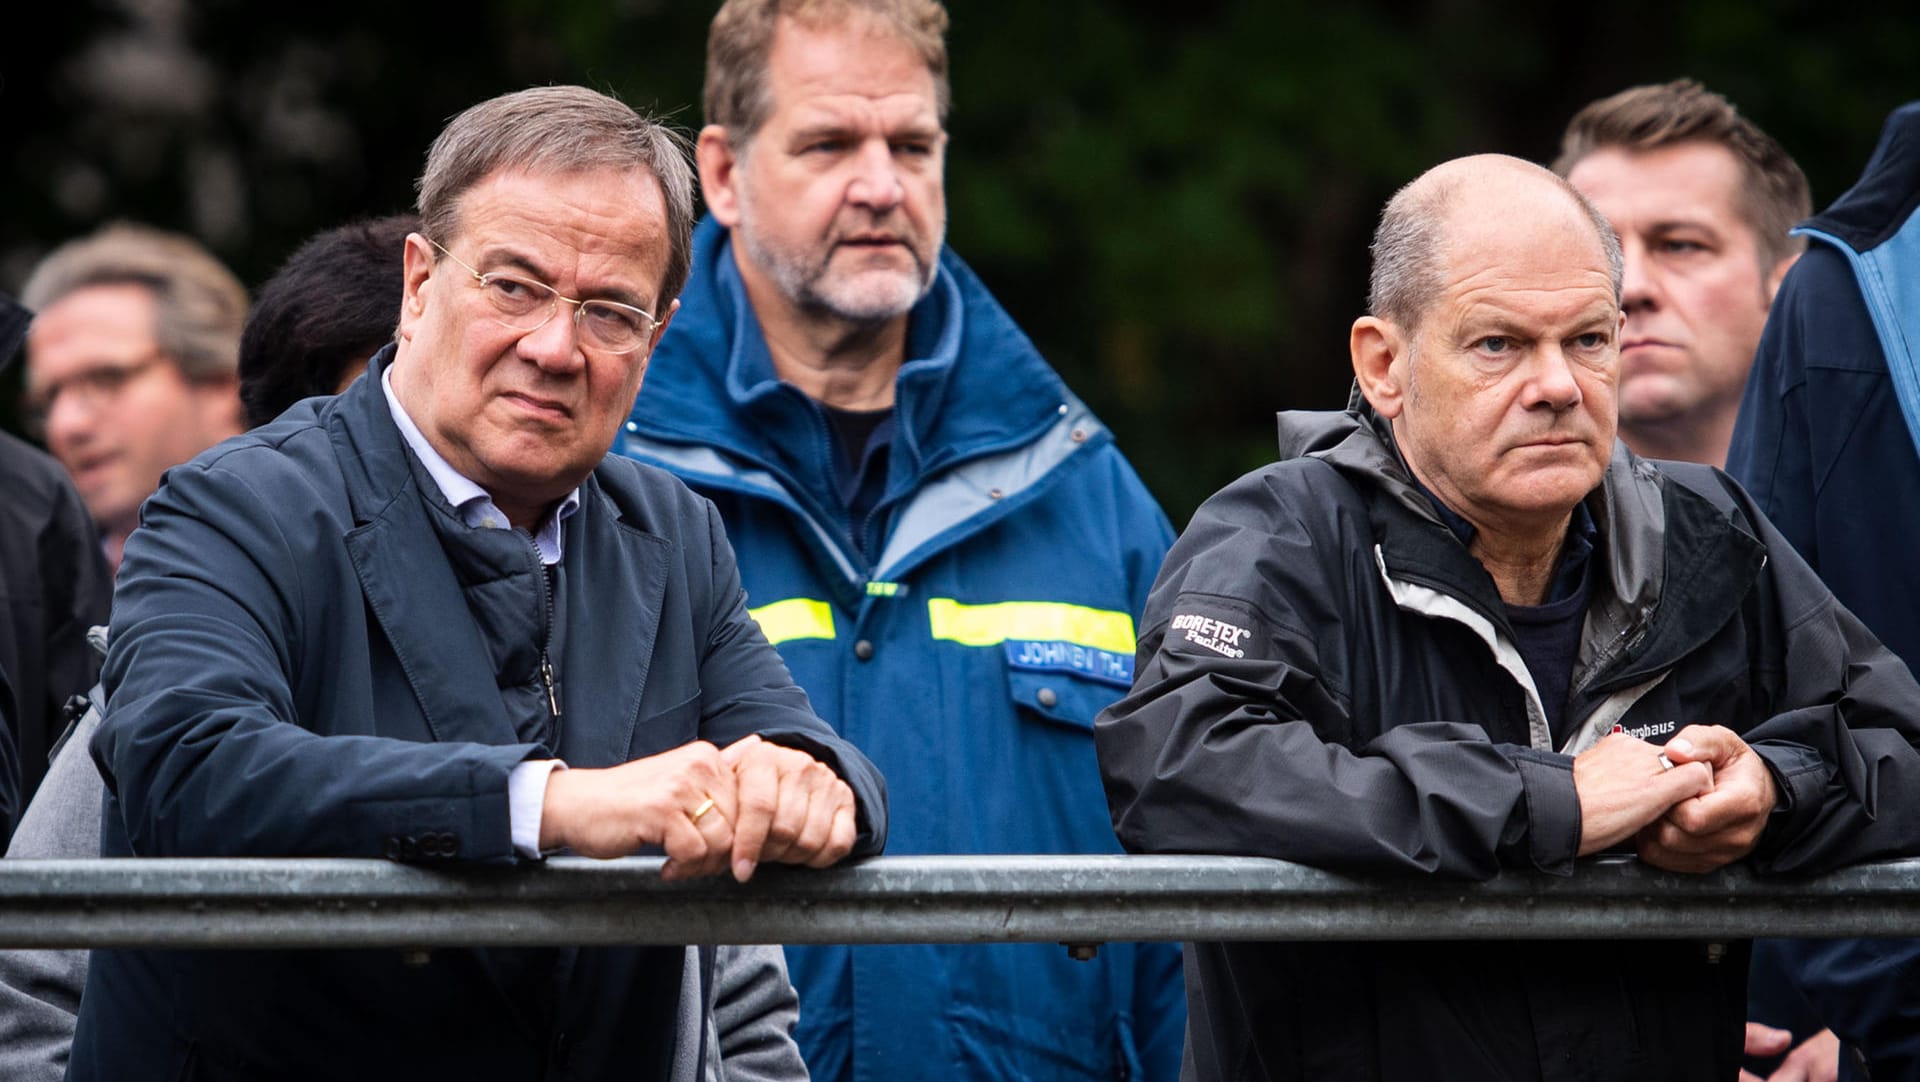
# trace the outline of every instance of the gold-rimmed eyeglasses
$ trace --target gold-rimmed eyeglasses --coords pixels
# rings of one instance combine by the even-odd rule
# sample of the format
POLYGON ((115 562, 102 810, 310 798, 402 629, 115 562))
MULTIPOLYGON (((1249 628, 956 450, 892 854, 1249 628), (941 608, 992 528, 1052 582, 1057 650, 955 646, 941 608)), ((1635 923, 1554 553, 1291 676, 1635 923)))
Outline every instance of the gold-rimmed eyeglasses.
POLYGON ((561 301, 574 306, 575 333, 584 344, 610 354, 628 354, 642 347, 660 323, 653 315, 637 307, 604 299, 577 300, 539 281, 504 272, 480 272, 437 242, 427 239, 435 248, 468 271, 486 298, 498 323, 525 334, 541 328, 553 318, 561 301))

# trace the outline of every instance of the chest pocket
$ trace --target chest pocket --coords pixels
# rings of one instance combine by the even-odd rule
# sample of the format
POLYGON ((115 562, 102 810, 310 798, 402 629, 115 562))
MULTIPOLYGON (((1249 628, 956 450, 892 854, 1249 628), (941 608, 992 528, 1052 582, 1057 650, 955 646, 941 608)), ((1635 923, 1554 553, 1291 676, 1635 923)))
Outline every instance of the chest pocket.
POLYGON ((1128 613, 1057 602, 1013 601, 970 606, 950 598, 933 598, 928 601, 929 628, 933 639, 999 650, 1004 658, 1010 698, 1015 705, 1043 720, 1090 731, 1095 714, 1127 691, 1133 679, 1135 632, 1133 619, 1128 613))

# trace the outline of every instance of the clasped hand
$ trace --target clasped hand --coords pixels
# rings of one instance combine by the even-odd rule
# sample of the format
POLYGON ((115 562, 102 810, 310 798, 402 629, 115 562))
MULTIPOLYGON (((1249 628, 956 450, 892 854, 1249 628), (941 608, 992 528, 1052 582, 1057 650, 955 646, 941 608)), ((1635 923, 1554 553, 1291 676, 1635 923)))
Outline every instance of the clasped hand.
POLYGON ((540 841, 543 850, 564 846, 584 856, 610 858, 628 855, 646 845, 661 845, 668 857, 661 876, 676 879, 717 874, 730 866, 735 879, 745 883, 762 860, 823 868, 850 853, 856 835, 855 804, 851 789, 830 768, 805 753, 749 736, 722 749, 702 740, 611 768, 559 770, 550 775, 542 810, 540 841))
POLYGON ((1574 759, 1574 783, 1582 817, 1580 855, 1588 855, 1633 837, 1640 860, 1671 871, 1699 873, 1715 870, 1752 852, 1778 797, 1771 773, 1760 757, 1736 733, 1724 727, 1694 725, 1682 730, 1661 747, 1622 733, 1613 733, 1574 759), (1669 770, 1661 761, 1662 754, 1673 765, 1669 770))

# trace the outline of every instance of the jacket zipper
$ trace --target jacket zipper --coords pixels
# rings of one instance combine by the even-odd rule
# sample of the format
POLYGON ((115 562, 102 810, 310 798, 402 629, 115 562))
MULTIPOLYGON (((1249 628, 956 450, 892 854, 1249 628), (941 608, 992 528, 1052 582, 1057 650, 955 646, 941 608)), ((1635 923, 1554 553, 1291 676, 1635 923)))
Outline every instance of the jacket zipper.
POLYGON ((549 649, 553 640, 555 618, 552 575, 554 569, 546 565, 537 545, 529 535, 528 543, 538 570, 545 621, 545 633, 542 640, 539 662, 539 674, 544 690, 553 730, 554 752, 558 751, 560 722, 562 717, 562 710, 559 704, 555 671, 550 659, 549 649))

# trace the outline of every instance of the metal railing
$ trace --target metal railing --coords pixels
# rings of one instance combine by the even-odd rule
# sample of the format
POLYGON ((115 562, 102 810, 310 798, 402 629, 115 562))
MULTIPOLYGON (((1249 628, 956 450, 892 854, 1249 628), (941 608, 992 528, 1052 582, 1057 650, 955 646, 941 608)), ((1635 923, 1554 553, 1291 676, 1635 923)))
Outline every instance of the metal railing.
POLYGON ((671 883, 659 879, 660 859, 556 859, 535 867, 443 869, 368 860, 0 860, 0 947, 102 947, 197 948, 377 946, 416 949, 462 945, 752 943, 1061 942, 1081 956, 1108 940, 1348 940, 1542 938, 1737 938, 1755 936, 1920 936, 1920 859, 1867 865, 1804 880, 1762 879, 1737 868, 1703 876, 1668 873, 1628 859, 1583 862, 1572 877, 1508 874, 1486 883, 1346 876, 1274 860, 1200 857, 947 856, 881 858, 825 872, 767 866, 745 886, 723 878, 671 883))

